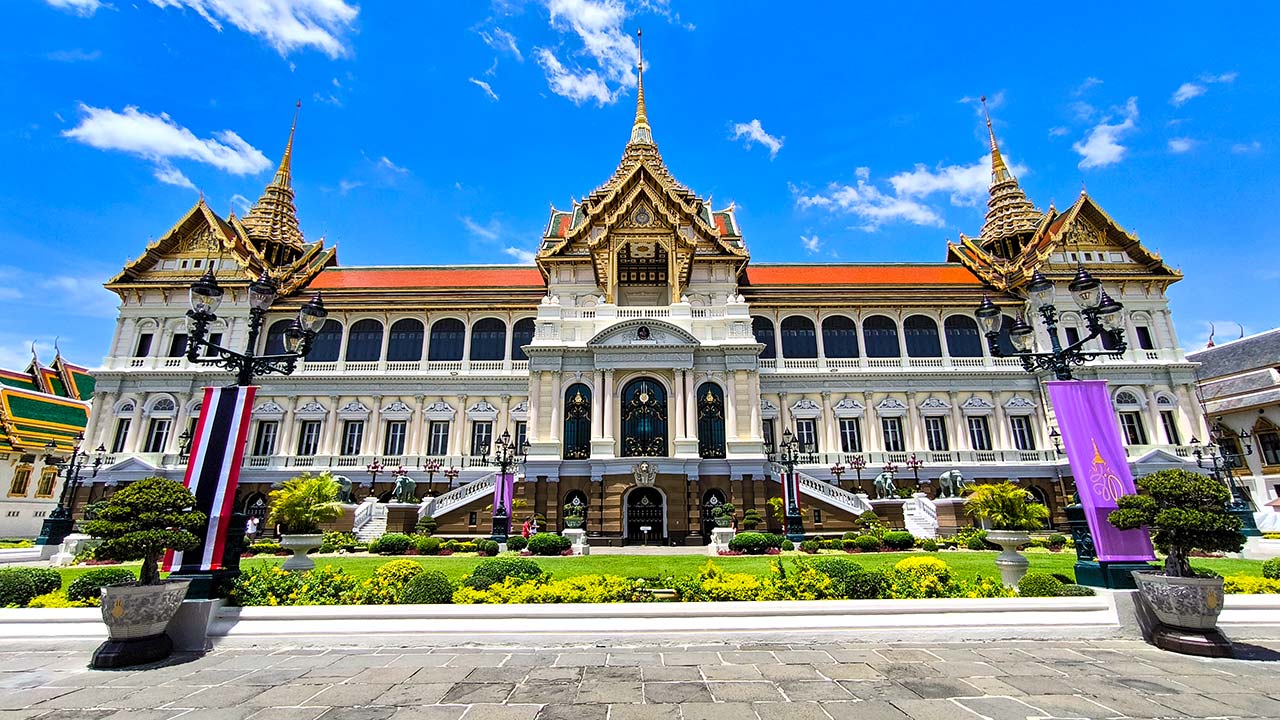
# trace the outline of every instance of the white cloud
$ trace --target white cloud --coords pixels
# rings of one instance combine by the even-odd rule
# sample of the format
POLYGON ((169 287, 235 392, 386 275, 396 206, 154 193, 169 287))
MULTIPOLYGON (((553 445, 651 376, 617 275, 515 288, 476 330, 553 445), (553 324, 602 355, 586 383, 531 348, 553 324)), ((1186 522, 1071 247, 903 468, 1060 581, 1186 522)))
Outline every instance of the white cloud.
POLYGON ((394 174, 401 175, 408 174, 408 169, 397 165, 386 156, 384 155, 377 160, 376 164, 379 169, 388 171, 394 174))
POLYGON ((818 236, 816 234, 808 237, 802 235, 800 238, 803 248, 810 254, 817 254, 820 250, 821 246, 821 242, 818 236))
POLYGON ((494 57, 493 62, 490 67, 486 70, 484 74, 491 77, 496 75, 496 73, 499 63, 499 59, 496 57, 494 57))
POLYGON ((1090 76, 1085 79, 1072 93, 1076 96, 1081 96, 1093 87, 1103 84, 1102 80, 1098 78, 1090 76))
POLYGON ((216 29, 221 32, 224 21, 249 34, 260 37, 283 56, 295 50, 314 48, 333 58, 347 54, 348 50, 341 37, 355 22, 359 9, 343 0, 149 0, 154 5, 161 8, 189 8, 197 13, 216 29))
POLYGON ((18 267, 0 265, 0 297, 6 301, 17 303, 18 307, 11 308, 16 316, 24 315, 22 306, 30 305, 35 308, 82 317, 98 318, 115 317, 116 303, 111 301, 116 297, 102 286, 104 277, 109 277, 110 273, 100 268, 89 270, 83 275, 33 273, 18 267))
POLYGON ((498 239, 500 235, 500 226, 498 222, 492 220, 486 225, 482 225, 478 223, 469 216, 462 218, 463 224, 470 233, 481 239, 489 241, 494 241, 498 239))
POLYGON ((1167 144, 1169 152, 1176 154, 1181 154, 1189 151, 1195 146, 1195 141, 1190 138, 1183 137, 1169 139, 1167 144))
POLYGON ((1260 152, 1262 149, 1262 145, 1259 141, 1255 140, 1247 143, 1237 143, 1232 145, 1231 151, 1236 154, 1251 154, 1260 152))
POLYGON ((561 32, 574 34, 581 41, 582 49, 574 54, 587 57, 594 66, 567 65, 549 48, 537 48, 535 52, 552 91, 578 104, 593 99, 600 105, 614 102, 625 89, 635 86, 636 43, 629 33, 623 31, 622 24, 630 13, 621 0, 546 0, 551 26, 561 32))
POLYGON ((63 136, 101 150, 121 151, 151 161, 155 166, 155 176, 163 182, 184 187, 195 187, 173 164, 173 160, 184 159, 202 163, 235 175, 255 174, 272 166, 263 153, 250 145, 234 132, 227 130, 219 131, 204 139, 198 137, 190 130, 177 124, 165 113, 154 115, 142 112, 133 106, 126 106, 123 112, 81 105, 84 116, 79 125, 63 132, 63 136))
MULTIPOLYGON (((971 164, 941 166, 931 169, 922 164, 917 164, 913 170, 899 173, 888 179, 897 196, 910 197, 923 197, 937 193, 947 193, 951 204, 955 206, 973 206, 986 199, 991 177, 991 157, 989 154, 971 164)), ((1016 176, 1025 176, 1028 171, 1026 167, 1005 160, 1011 173, 1016 176)))
POLYGON ((1049 137, 1060 137, 1068 135, 1070 132, 1069 128, 1062 126, 1057 126, 1049 129, 1049 137))
POLYGON ((1219 74, 1202 74, 1196 82, 1186 82, 1180 85, 1171 97, 1169 102, 1175 106, 1180 106, 1190 100, 1203 95, 1208 91, 1208 85, 1217 84, 1232 84, 1238 76, 1238 72, 1227 72, 1219 74))
POLYGON ((490 30, 484 30, 477 32, 485 44, 496 51, 508 53, 515 57, 519 62, 523 62, 524 58, 519 48, 516 37, 511 33, 501 28, 496 27, 490 30))
POLYGON ((745 137, 747 147, 751 147, 753 142, 763 145, 769 149, 772 160, 783 146, 784 137, 780 136, 775 137, 766 132, 758 119, 754 119, 748 123, 734 123, 732 139, 740 139, 745 137))
POLYGON ((365 181, 346 179, 339 180, 339 193, 345 196, 352 190, 356 189, 365 185, 365 181))
POLYGON ((495 102, 499 101, 499 97, 493 90, 491 86, 488 82, 483 81, 472 78, 468 78, 469 82, 481 88, 490 99, 490 100, 495 102))
POLYGON ((916 225, 938 227, 944 224, 941 216, 934 210, 914 197, 887 194, 870 182, 870 170, 862 166, 856 170, 856 185, 832 183, 824 194, 804 195, 793 187, 797 205, 802 209, 818 207, 828 211, 854 215, 863 221, 861 229, 870 232, 876 231, 881 225, 892 222, 905 222, 916 225))
POLYGON ((49 5, 58 9, 68 11, 81 16, 86 17, 92 16, 97 10, 105 6, 101 0, 45 0, 49 5))
POLYGON ((1084 139, 1073 144, 1073 149, 1083 158, 1078 165, 1081 169, 1104 167, 1120 162, 1127 151, 1126 147, 1120 144, 1120 140, 1135 129, 1138 116, 1137 97, 1130 97, 1122 111, 1125 119, 1117 123, 1110 123, 1111 115, 1103 117, 1100 122, 1088 131, 1084 139))
POLYGON ((233 209, 238 212, 241 216, 245 215, 251 208, 254 202, 245 196, 240 194, 233 194, 230 199, 230 203, 233 209))
POLYGON ((84 62, 90 62, 99 59, 102 55, 100 50, 87 51, 77 48, 68 50, 54 51, 46 54, 46 58, 52 61, 65 63, 84 62))
POLYGON ((534 264, 535 260, 535 253, 530 251, 514 247, 507 247, 503 249, 506 254, 516 259, 518 264, 529 265, 534 264))

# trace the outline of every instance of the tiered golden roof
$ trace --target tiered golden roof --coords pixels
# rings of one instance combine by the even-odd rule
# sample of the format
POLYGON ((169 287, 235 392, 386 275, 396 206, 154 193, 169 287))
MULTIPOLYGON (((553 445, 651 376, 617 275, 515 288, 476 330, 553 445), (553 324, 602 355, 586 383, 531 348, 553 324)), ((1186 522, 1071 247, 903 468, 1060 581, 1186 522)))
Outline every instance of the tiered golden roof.
MULTIPOLYGON (((298 115, 296 110, 288 141, 279 166, 271 182, 267 185, 259 199, 241 221, 250 237, 269 257, 281 251, 286 255, 301 249, 304 241, 299 225, 291 182, 291 156, 298 115), (278 249, 276 245, 284 246, 278 249)), ((286 258, 279 257, 276 262, 286 258)))
POLYGON ((982 247, 1005 257, 1011 257, 1017 250, 1017 240, 1033 232, 1043 216, 1028 199, 1015 178, 1009 170, 1004 160, 993 131, 991 119, 983 96, 982 100, 990 142, 992 174, 989 190, 988 211, 978 239, 982 247))

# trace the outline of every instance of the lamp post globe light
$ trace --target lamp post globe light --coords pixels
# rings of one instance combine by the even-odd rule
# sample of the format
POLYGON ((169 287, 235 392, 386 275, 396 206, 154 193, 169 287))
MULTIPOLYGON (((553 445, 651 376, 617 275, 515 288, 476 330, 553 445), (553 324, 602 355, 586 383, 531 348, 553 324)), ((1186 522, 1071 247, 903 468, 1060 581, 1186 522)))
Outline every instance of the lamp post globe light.
MULTIPOLYGON (((1212 428, 1211 442, 1206 445, 1193 436, 1190 440, 1198 467, 1205 468, 1207 459, 1211 477, 1226 484, 1230 491, 1232 499, 1227 510, 1242 521, 1241 534, 1247 537, 1257 537, 1262 535, 1257 526, 1252 507, 1243 488, 1239 484, 1235 474, 1236 468, 1241 467, 1243 456, 1252 453, 1252 444, 1245 443, 1242 453, 1229 452, 1221 442, 1225 434, 1219 421, 1212 428)), ((1236 436, 1243 441, 1252 436, 1248 431, 1243 431, 1236 436)))
MULTIPOLYGON (((495 483, 500 489, 500 493, 506 493, 502 488, 508 487, 507 478, 511 470, 524 460, 530 446, 527 438, 522 446, 517 447, 509 432, 505 430, 494 444, 492 455, 485 458, 488 463, 499 467, 499 473, 495 483)), ((492 528, 491 540, 505 545, 510 531, 510 521, 512 508, 505 503, 514 503, 514 497, 506 497, 501 499, 496 499, 493 505, 492 528)))
MULTIPOLYGON (((57 504, 43 522, 41 532, 36 541, 36 545, 58 547, 71 532, 74 526, 73 509, 74 497, 82 479, 81 474, 89 455, 80 449, 85 436, 80 432, 75 437, 71 455, 65 461, 57 462, 56 455, 58 450, 56 444, 51 441, 44 446, 46 465, 57 468, 57 472, 63 476, 64 480, 57 504)), ((101 444, 96 450, 91 466, 91 478, 96 477, 103 462, 107 450, 101 444)))
POLYGON ((860 493, 862 492, 861 484, 862 480, 861 475, 862 470, 866 467, 866 459, 861 455, 854 455, 850 461, 850 465, 855 471, 857 479, 855 488, 855 492, 860 493))
POLYGON ((918 490, 918 488, 921 482, 919 472, 924 464, 922 460, 918 459, 915 453, 911 453, 913 454, 905 461, 905 465, 913 472, 915 482, 918 490))
POLYGON ((798 482, 795 476, 795 467, 800 459, 801 446, 789 427, 784 431, 778 454, 779 462, 785 469, 786 475, 784 482, 790 490, 786 494, 786 506, 784 510, 785 533, 788 539, 797 543, 804 540, 804 532, 803 521, 798 504, 798 482))

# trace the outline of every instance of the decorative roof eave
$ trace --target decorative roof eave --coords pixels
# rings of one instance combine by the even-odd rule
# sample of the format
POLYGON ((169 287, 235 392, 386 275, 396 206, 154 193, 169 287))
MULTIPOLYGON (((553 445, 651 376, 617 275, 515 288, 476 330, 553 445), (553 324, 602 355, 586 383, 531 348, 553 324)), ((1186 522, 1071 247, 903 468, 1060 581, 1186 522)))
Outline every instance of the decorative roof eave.
MULTIPOLYGON (((255 255, 234 227, 221 219, 205 202, 202 196, 198 201, 181 219, 164 234, 149 244, 142 254, 123 268, 119 273, 104 284, 106 288, 117 292, 127 285, 137 283, 141 274, 158 263, 175 244, 178 236, 182 231, 190 228, 192 223, 204 223, 217 238, 224 252, 228 252, 242 268, 249 268, 255 255)), ((245 277, 253 278, 250 271, 245 277)))

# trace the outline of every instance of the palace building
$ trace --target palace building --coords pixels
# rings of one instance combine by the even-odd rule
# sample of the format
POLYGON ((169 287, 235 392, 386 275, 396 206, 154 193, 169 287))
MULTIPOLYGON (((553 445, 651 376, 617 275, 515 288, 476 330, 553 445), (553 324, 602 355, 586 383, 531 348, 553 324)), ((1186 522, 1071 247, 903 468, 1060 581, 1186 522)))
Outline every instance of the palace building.
MULTIPOLYGON (((1041 382, 1014 359, 992 357, 972 313, 985 295, 1007 310, 1006 327, 1024 303, 1025 286, 1035 269, 1064 286, 1084 266, 1125 306, 1126 352, 1077 370, 1079 378, 1107 378, 1135 471, 1193 464, 1187 439, 1205 431, 1195 397, 1196 373, 1178 345, 1165 293, 1181 276, 1083 193, 1065 209, 1037 210, 1005 166, 993 133, 990 207, 979 233, 939 248, 940 263, 754 263, 733 206, 718 208, 678 181, 660 153, 649 121, 641 73, 635 118, 620 161, 602 184, 568 209, 552 210, 533 266, 343 267, 333 248, 303 240, 291 186, 292 132, 276 175, 245 217, 220 217, 202 200, 106 285, 122 299, 115 336, 98 380, 88 438, 109 448, 108 466, 80 499, 100 496, 112 484, 157 474, 180 478, 184 469, 183 437, 198 417, 202 386, 232 383, 229 373, 185 361, 187 287, 209 269, 227 291, 213 340, 240 350, 248 332, 247 283, 265 271, 282 286, 259 351, 281 352, 284 331, 301 304, 319 292, 331 316, 295 375, 261 377, 237 502, 246 513, 262 514, 269 485, 304 471, 347 475, 362 496, 389 496, 395 468, 405 467, 443 533, 485 535, 495 470, 483 456, 504 431, 530 447, 516 486, 516 516, 537 512, 558 530, 566 503, 586 506, 586 529, 593 542, 705 543, 713 506, 726 501, 769 517, 768 499, 781 494, 772 451, 787 430, 801 443, 801 503, 806 531, 843 532, 868 508, 871 478, 896 464, 898 487, 934 492, 936 476, 953 469, 976 481, 1017 479, 1049 506, 1059 524, 1073 489, 1041 382), (653 482, 638 484, 635 468, 643 460, 658 472, 653 482)), ((1068 299, 1059 309, 1067 342, 1089 332, 1068 299)), ((893 524, 911 523, 900 502, 874 505, 893 524)))

